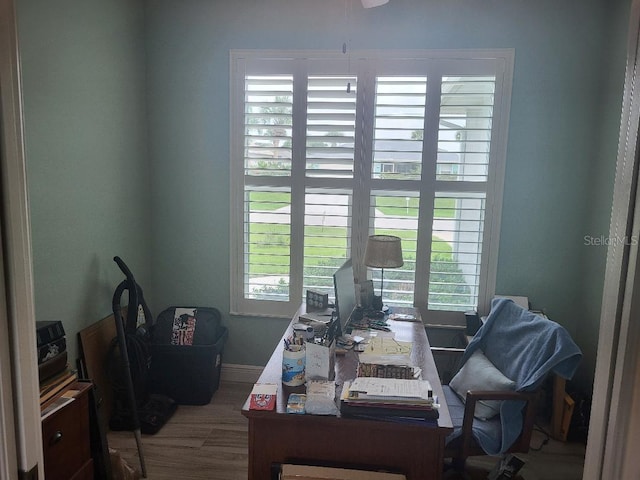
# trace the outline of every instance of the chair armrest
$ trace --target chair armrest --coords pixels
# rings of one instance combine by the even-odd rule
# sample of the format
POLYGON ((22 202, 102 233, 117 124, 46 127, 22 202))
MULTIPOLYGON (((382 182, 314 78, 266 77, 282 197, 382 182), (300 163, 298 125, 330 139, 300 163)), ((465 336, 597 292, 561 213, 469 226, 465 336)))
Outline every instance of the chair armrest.
POLYGON ((520 400, 528 402, 537 398, 538 392, 497 391, 490 391, 468 390, 466 398, 466 403, 472 402, 475 409, 475 402, 479 400, 520 400))
POLYGON ((432 354, 452 355, 461 356, 465 351, 465 349, 452 347, 432 347, 434 346, 430 347, 432 354))
POLYGON ((461 435, 463 444, 462 446, 463 454, 467 453, 471 443, 472 435, 472 429, 476 402, 480 400, 519 400, 525 402, 525 411, 522 430, 523 435, 517 442, 528 445, 530 441, 532 431, 535 418, 535 408, 539 395, 539 391, 527 392, 505 391, 470 391, 467 392, 463 422, 461 435))

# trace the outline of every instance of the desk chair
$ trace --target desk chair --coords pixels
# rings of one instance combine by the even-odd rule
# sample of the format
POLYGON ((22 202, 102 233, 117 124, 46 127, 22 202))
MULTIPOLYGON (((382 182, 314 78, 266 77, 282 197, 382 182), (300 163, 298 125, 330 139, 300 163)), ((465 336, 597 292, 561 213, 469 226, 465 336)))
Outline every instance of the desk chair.
MULTIPOLYGON (((535 314, 517 305, 510 299, 500 298, 493 301, 491 311, 483 325, 462 353, 461 368, 448 385, 443 386, 454 429, 447 439, 444 457, 452 459, 452 466, 459 471, 463 471, 466 457, 478 455, 497 455, 516 452, 524 453, 528 451, 536 413, 536 403, 540 387, 547 375, 552 372, 565 379, 572 378, 583 355, 565 329, 557 323, 535 314)), ((439 348, 438 354, 447 349, 439 348)))

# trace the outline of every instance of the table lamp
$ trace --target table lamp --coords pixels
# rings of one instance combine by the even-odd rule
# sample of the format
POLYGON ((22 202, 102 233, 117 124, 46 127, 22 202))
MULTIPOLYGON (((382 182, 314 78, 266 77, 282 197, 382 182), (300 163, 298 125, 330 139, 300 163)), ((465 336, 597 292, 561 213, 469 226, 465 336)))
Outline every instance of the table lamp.
POLYGON ((380 296, 382 300, 384 268, 396 268, 400 267, 404 264, 402 255, 401 238, 389 235, 370 235, 368 239, 365 252, 364 263, 367 267, 381 268, 380 296))

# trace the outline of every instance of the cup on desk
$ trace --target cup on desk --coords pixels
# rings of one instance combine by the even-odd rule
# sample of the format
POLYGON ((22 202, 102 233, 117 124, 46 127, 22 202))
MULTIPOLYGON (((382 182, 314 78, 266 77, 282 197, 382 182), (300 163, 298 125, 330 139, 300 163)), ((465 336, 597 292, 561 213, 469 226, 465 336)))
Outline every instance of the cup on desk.
POLYGON ((305 361, 306 353, 303 345, 291 345, 283 350, 282 373, 282 384, 289 386, 299 386, 305 384, 305 361))

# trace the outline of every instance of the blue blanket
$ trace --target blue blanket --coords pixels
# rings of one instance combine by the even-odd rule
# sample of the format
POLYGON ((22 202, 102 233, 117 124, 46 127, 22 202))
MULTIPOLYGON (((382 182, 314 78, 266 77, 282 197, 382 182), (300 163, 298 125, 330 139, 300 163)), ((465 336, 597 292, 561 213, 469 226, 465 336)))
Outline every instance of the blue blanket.
MULTIPOLYGON (((566 379, 572 378, 582 357, 581 351, 564 328, 551 320, 535 314, 515 304, 512 300, 500 298, 493 300, 491 311, 483 325, 466 348, 462 361, 464 363, 477 349, 481 349, 485 355, 503 374, 516 383, 515 391, 531 391, 539 387, 547 375, 552 372, 566 379)), ((506 401, 501 404, 500 417, 502 436, 501 441, 496 441, 496 424, 475 419, 473 426, 474 436, 486 452, 492 455, 504 453, 518 437, 522 428, 522 412, 523 402, 513 401, 506 401)), ((461 430, 457 427, 450 436, 451 439, 459 436, 461 430)), ((458 426, 454 419, 454 428, 458 426)))

